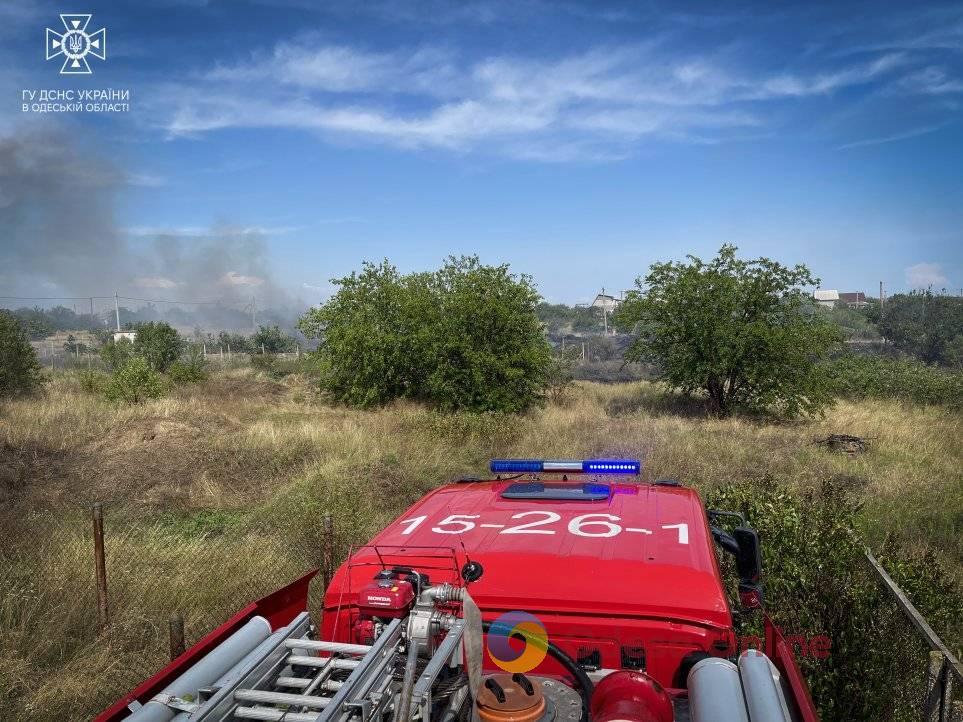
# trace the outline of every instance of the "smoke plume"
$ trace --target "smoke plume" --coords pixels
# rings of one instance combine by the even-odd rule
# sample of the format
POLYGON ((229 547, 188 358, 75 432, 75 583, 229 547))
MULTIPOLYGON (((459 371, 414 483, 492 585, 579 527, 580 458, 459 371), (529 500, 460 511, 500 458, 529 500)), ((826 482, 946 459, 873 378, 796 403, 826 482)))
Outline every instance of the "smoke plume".
MULTIPOLYGON (((269 273, 270 262, 265 235, 258 230, 223 223, 206 230, 121 229, 116 220, 114 211, 133 179, 111 161, 83 149, 63 132, 46 129, 21 131, 0 139, 0 290, 0 295, 45 297, 62 296, 111 296, 115 291, 127 297, 188 300, 215 300, 234 307, 249 304, 253 296, 259 308, 286 306, 293 302, 269 273)), ((204 307, 183 307, 199 311, 204 307)))

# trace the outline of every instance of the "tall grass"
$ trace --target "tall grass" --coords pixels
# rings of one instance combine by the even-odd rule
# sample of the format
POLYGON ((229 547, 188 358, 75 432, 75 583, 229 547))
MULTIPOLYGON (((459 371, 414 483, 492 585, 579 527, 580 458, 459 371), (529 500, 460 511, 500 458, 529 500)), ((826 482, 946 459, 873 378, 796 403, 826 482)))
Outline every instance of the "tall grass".
POLYGON ((676 478, 705 492, 746 479, 804 493, 831 479, 860 499, 862 534, 872 544, 938 550, 940 561, 963 582, 963 415, 948 409, 882 400, 841 401, 820 420, 780 424, 745 418, 707 419, 683 400, 665 396, 659 387, 646 382, 607 385, 580 383, 560 402, 522 416, 441 414, 410 403, 362 412, 329 404, 298 374, 275 379, 249 368, 223 371, 161 399, 125 408, 107 404, 70 374, 58 375, 40 398, 11 401, 0 406, 0 699, 1 719, 83 719, 165 662, 167 617, 176 609, 187 613, 189 637, 196 638, 231 612, 320 561, 320 519, 333 513, 341 551, 365 540, 431 487, 460 476, 481 474, 493 456, 573 457, 619 455, 643 457, 645 479, 676 478), (107 504, 108 563, 112 624, 107 635, 97 630, 88 506, 95 499, 107 504), (869 437, 869 451, 853 457, 831 453, 812 442, 833 432, 869 437))

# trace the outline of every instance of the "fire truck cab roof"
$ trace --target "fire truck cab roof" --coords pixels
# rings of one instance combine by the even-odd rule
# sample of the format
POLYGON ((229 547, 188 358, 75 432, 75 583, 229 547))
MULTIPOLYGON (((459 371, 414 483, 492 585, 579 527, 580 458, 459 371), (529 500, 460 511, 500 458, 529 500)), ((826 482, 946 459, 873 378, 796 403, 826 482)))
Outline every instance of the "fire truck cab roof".
POLYGON ((732 627, 731 617, 701 499, 693 490, 676 486, 630 483, 496 480, 445 485, 429 494, 356 553, 349 571, 358 578, 344 581, 355 589, 371 577, 364 561, 376 562, 379 553, 411 555, 421 549, 448 549, 483 565, 483 575, 471 585, 472 595, 482 609, 524 609, 533 613, 611 615, 650 618, 722 628, 732 627))

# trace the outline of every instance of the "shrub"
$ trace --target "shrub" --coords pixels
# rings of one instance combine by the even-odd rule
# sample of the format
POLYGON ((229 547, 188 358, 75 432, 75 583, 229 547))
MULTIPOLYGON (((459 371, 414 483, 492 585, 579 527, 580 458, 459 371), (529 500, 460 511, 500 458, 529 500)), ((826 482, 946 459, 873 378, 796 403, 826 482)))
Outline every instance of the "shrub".
POLYGON ((496 411, 517 412, 542 401, 552 355, 536 313, 538 296, 529 277, 511 274, 506 266, 485 266, 475 257, 449 258, 438 272, 402 275, 386 261, 379 265, 365 264, 363 271, 334 281, 341 288, 329 302, 308 312, 299 323, 304 334, 321 340, 315 356, 321 376, 321 387, 337 399, 356 406, 378 405, 400 397, 418 399, 444 410, 496 411))
POLYGON ((108 370, 114 371, 122 367, 130 358, 133 354, 133 346, 129 340, 123 338, 117 341, 110 339, 106 341, 100 350, 100 355, 108 370))
POLYGON ((825 365, 823 370, 833 389, 838 395, 851 398, 890 398, 918 403, 947 405, 953 407, 963 407, 963 371, 950 371, 926 365, 917 361, 850 354, 846 354, 825 365))
POLYGON ((21 395, 31 393, 40 388, 44 380, 40 364, 23 328, 14 316, 5 311, 0 311, 0 397, 21 395))
POLYGON ((107 375, 97 371, 87 370, 83 370, 78 373, 78 380, 83 391, 90 393, 103 393, 108 379, 107 375))
POLYGON ((205 367, 181 361, 176 361, 168 368, 167 375, 171 382, 176 385, 182 385, 204 381, 209 377, 205 367))
POLYGON ((108 400, 129 403, 140 403, 149 399, 159 398, 165 391, 161 378, 149 365, 145 359, 139 356, 133 356, 122 366, 113 372, 105 386, 104 393, 108 400))
POLYGON ((133 343, 133 352, 146 360, 151 369, 155 371, 164 372, 179 358, 184 345, 176 330, 168 324, 163 322, 150 322, 136 326, 136 337, 133 343))
MULTIPOLYGON (((744 513, 750 525, 759 531, 763 551, 766 610, 787 635, 828 635, 832 645, 828 659, 800 659, 823 720, 876 720, 880 709, 895 710, 894 719, 911 718, 906 694, 915 684, 911 674, 924 670, 928 659, 901 612, 870 570, 864 555, 865 547, 856 532, 861 509, 859 499, 846 487, 844 479, 831 479, 801 494, 769 479, 731 484, 706 493, 707 506, 744 513)), ((963 611, 963 605, 951 579, 930 551, 912 551, 889 544, 876 555, 939 633, 950 634, 963 611)))
POLYGON ((176 385, 181 385, 203 381, 208 379, 207 364, 200 346, 191 345, 185 359, 173 362, 169 367, 167 372, 169 380, 176 385))
POLYGON ((736 247, 725 244, 716 258, 707 263, 690 255, 688 263, 655 263, 646 277, 635 282, 639 290, 630 293, 616 315, 617 325, 639 331, 638 339, 623 356, 630 361, 652 361, 658 365, 662 382, 688 395, 696 391, 706 395, 711 413, 726 415, 736 408, 771 412, 788 417, 818 413, 834 400, 817 365, 839 339, 838 327, 816 312, 802 287, 819 283, 805 266, 786 267, 765 257, 747 261, 736 258, 736 247))

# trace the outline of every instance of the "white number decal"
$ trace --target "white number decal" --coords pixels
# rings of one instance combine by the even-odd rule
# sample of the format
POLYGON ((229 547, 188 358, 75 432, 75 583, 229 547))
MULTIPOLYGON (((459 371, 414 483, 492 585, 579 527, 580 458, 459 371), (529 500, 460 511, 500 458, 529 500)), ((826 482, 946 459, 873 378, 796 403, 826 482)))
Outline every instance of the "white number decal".
POLYGON ((455 514, 449 516, 441 522, 436 527, 432 527, 432 531, 436 533, 449 534, 459 534, 469 531, 475 527, 475 523, 468 520, 479 518, 480 515, 471 515, 455 514), (442 529, 441 527, 446 525, 460 525, 460 528, 452 529, 442 529))
POLYGON ((678 543, 685 545, 689 544, 688 537, 688 523, 681 523, 679 524, 665 525, 660 528, 665 529, 678 529, 678 543))
POLYGON ((500 534, 554 534, 555 530, 548 530, 534 529, 533 527, 546 525, 560 520, 562 516, 554 512, 548 511, 535 510, 515 514, 510 518, 519 519, 534 515, 543 515, 546 517, 540 520, 526 523, 504 529, 500 534))
POLYGON ((415 518, 404 520, 400 523, 409 525, 401 532, 404 536, 412 533, 427 517, 427 515, 422 515, 415 518))
POLYGON ((573 518, 568 525, 568 531, 573 534, 584 537, 611 537, 619 534, 623 530, 620 526, 611 522, 620 520, 618 516, 607 514, 586 514, 573 518), (582 529, 587 526, 600 526, 604 528, 604 531, 596 532, 587 532, 582 529), (600 517, 593 520, 592 517, 600 517))

